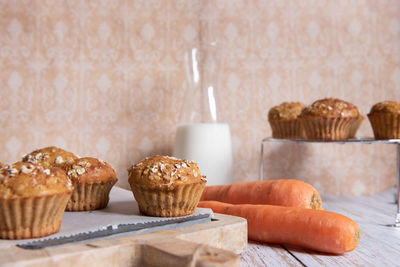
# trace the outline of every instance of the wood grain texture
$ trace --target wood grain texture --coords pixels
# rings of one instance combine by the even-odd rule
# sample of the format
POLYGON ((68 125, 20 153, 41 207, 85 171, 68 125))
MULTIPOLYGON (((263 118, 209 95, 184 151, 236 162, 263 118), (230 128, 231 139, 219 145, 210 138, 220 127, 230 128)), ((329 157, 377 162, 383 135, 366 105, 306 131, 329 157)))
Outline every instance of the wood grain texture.
POLYGON ((165 267, 172 266, 239 266, 239 256, 235 253, 245 252, 247 245, 247 224, 245 219, 228 215, 216 214, 215 219, 211 222, 174 229, 130 236, 121 236, 109 239, 95 240, 73 244, 69 244, 36 250, 28 250, 15 247, 0 250, 0 266, 6 266, 84 266, 161 266, 165 267), (219 247, 219 248, 209 246, 209 241, 219 247))
POLYGON ((190 241, 203 244, 207 244, 213 247, 218 248, 225 249, 236 253, 240 253, 246 251, 247 247, 247 242, 243 242, 243 240, 247 240, 247 222, 245 227, 241 224, 232 224, 226 223, 226 218, 222 216, 226 216, 228 215, 217 214, 218 218, 222 218, 217 221, 212 221, 213 227, 214 228, 210 228, 207 224, 202 224, 187 226, 189 227, 176 228, 176 231, 182 233, 182 234, 177 237, 180 239, 190 241))
MULTIPOLYGON (((246 251, 246 222, 242 219, 224 215, 216 214, 218 220, 209 223, 179 228, 173 231, 164 231, 133 236, 124 236, 116 238, 50 248, 43 250, 24 250, 15 247, 0 252, 1 265, 16 266, 50 266, 56 264, 60 266, 91 264, 95 261, 98 266, 122 266, 143 264, 142 258, 145 253, 152 253, 176 263, 189 264, 193 258, 193 254, 200 253, 199 264, 204 256, 207 260, 210 255, 216 255, 211 252, 220 251, 216 249, 209 250, 200 244, 209 244, 213 246, 237 252, 242 252, 240 266, 247 266, 389 266, 397 266, 400 255, 400 229, 392 228, 386 225, 393 223, 396 207, 394 203, 394 189, 382 193, 366 197, 342 196, 323 196, 325 209, 344 214, 357 222, 361 230, 361 240, 359 246, 355 251, 342 255, 326 255, 293 247, 251 242, 246 251), (227 218, 234 219, 235 223, 226 223, 227 218), (182 257, 178 257, 179 248, 184 248, 181 254, 182 257)), ((217 260, 211 263, 217 266, 236 266, 238 258, 233 256, 227 260, 223 252, 217 260)), ((156 264, 156 262, 147 262, 147 264, 156 264)))
POLYGON ((352 252, 341 255, 329 255, 287 246, 280 246, 257 243, 250 243, 246 252, 241 254, 241 266, 306 266, 398 266, 400 255, 400 229, 387 226, 393 224, 395 219, 396 206, 394 203, 394 189, 392 189, 372 196, 364 196, 360 197, 350 196, 338 196, 330 195, 322 196, 325 209, 331 211, 337 212, 349 217, 358 223, 361 231, 361 238, 359 246, 352 252))
POLYGON ((303 266, 300 262, 287 251, 281 245, 271 244, 266 245, 258 242, 250 241, 246 252, 241 254, 241 262, 240 267, 267 266, 285 266, 283 265, 292 266, 303 266))
POLYGON ((296 257, 307 266, 314 266, 322 264, 326 266, 347 266, 351 265, 356 266, 396 266, 399 264, 398 260, 400 257, 400 230, 386 225, 394 223, 395 210, 396 206, 393 202, 394 191, 390 190, 383 193, 369 197, 348 197, 325 196, 326 209, 343 214, 351 218, 358 223, 361 231, 361 239, 358 248, 352 252, 339 256, 326 255, 310 253, 299 250, 291 250, 296 257))

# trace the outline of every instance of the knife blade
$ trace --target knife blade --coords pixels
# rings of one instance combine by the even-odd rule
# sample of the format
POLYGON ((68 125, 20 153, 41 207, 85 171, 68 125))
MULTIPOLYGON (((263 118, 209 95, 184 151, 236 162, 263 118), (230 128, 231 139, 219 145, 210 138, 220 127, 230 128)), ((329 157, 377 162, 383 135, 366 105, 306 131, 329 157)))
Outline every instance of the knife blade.
POLYGON ((25 249, 42 249, 48 247, 91 240, 110 237, 115 237, 116 235, 131 234, 136 234, 174 228, 177 224, 180 226, 185 226, 193 224, 209 222, 211 221, 212 214, 201 214, 187 217, 177 218, 165 221, 156 221, 143 223, 127 224, 111 225, 95 231, 85 232, 73 235, 54 238, 49 238, 17 244, 18 247, 25 249))

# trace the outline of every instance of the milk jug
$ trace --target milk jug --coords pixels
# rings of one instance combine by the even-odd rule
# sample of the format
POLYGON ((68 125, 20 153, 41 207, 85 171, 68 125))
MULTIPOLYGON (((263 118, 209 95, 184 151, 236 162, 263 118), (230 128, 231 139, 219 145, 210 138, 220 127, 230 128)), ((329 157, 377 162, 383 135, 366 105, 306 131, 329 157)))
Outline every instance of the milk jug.
POLYGON ((187 87, 185 94, 180 117, 177 127, 173 155, 179 158, 192 160, 198 163, 201 173, 207 177, 207 185, 229 184, 233 182, 232 177, 232 163, 233 165, 232 153, 230 129, 228 124, 223 122, 219 116, 218 107, 220 101, 223 101, 217 91, 219 69, 221 62, 221 56, 215 44, 209 44, 198 47, 189 49, 185 54, 185 60, 187 87))

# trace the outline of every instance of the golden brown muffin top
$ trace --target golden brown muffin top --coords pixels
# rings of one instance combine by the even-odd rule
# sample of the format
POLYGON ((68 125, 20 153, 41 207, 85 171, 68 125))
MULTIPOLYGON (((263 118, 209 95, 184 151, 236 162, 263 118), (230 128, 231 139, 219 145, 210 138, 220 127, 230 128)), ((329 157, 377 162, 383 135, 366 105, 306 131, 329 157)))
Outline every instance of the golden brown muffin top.
POLYGON ((82 158, 79 158, 65 164, 63 167, 71 181, 75 184, 82 184, 103 183, 110 182, 116 182, 117 180, 116 174, 113 168, 106 162, 102 160, 90 157, 86 157, 82 158))
POLYGON ((206 178, 201 176, 197 163, 191 161, 178 159, 173 157, 156 155, 152 157, 146 158, 140 161, 136 164, 128 168, 129 183, 151 186, 170 186, 176 184, 189 184, 196 183, 203 180, 205 183, 206 178))
POLYGON ((296 119, 301 113, 305 106, 305 105, 299 102, 284 102, 279 105, 273 107, 269 110, 268 117, 269 120, 285 120, 296 119))
POLYGON ((23 157, 22 161, 41 165, 46 168, 53 167, 62 167, 63 164, 74 159, 78 158, 77 156, 70 152, 64 150, 55 146, 51 146, 40 149, 35 150, 28 154, 23 157))
POLYGON ((46 196, 50 195, 67 193, 71 194, 73 190, 73 186, 70 180, 62 169, 58 168, 46 168, 42 166, 30 163, 21 162, 17 162, 11 165, 4 165, 0 170, 0 198, 5 199, 46 196))
POLYGON ((372 106, 371 111, 370 109, 370 114, 379 113, 383 113, 400 114, 400 102, 390 101, 382 101, 384 102, 380 102, 372 106))
POLYGON ((354 105, 348 102, 339 99, 333 98, 327 98, 318 100, 313 103, 305 108, 304 109, 301 114, 301 117, 315 117, 336 118, 357 118, 360 114, 358 108, 354 105))

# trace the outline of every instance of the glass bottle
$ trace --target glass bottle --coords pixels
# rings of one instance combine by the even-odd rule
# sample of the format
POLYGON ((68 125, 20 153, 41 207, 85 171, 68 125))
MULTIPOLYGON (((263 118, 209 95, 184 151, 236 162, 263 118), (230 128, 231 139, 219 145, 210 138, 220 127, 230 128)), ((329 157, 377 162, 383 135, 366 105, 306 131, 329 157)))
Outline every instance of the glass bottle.
POLYGON ((221 54, 215 43, 189 49, 185 54, 185 65, 187 85, 179 121, 177 128, 173 155, 179 158, 192 160, 198 163, 201 173, 207 177, 207 185, 227 184, 232 183, 232 153, 230 129, 228 124, 221 121, 218 108, 221 101, 227 101, 220 96, 217 90, 221 59, 221 54))

